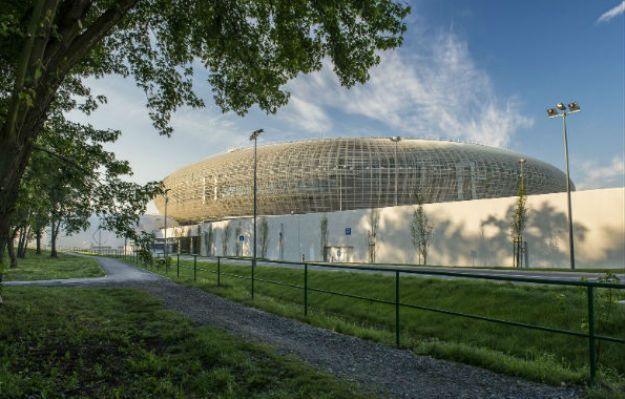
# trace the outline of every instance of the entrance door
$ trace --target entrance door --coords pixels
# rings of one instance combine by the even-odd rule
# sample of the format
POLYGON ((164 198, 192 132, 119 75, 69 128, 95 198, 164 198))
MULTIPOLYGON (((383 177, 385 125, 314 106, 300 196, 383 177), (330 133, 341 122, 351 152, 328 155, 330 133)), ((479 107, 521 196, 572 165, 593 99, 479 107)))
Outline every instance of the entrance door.
POLYGON ((328 262, 333 263, 353 262, 353 246, 325 246, 324 249, 324 261, 328 262))

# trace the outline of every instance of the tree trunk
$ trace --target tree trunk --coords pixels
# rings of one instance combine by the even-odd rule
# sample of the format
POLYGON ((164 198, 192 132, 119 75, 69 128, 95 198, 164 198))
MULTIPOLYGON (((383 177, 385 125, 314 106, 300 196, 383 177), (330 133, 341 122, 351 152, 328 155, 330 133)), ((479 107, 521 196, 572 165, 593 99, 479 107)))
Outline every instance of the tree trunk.
POLYGON ((41 246, 42 230, 38 228, 35 234, 36 240, 36 254, 39 255, 41 254, 41 246))
MULTIPOLYGON (((3 265, 4 263, 4 259, 5 243, 4 244, 0 243, 0 265, 3 265)), ((2 270, 2 267, 0 267, 0 270, 2 270)))
POLYGON ((9 239, 7 245, 8 253, 10 260, 10 268, 16 268, 17 266, 17 259, 15 251, 14 242, 16 234, 16 230, 10 234, 9 239))
POLYGON ((23 226, 20 230, 20 238, 18 244, 18 249, 17 254, 18 258, 25 258, 28 244, 29 236, 31 232, 29 226, 23 226))
POLYGON ((0 248, 8 243, 10 232, 10 217, 14 210, 18 192, 19 184, 32 148, 29 142, 26 146, 21 146, 13 140, 0 140, 0 248))
POLYGON ((18 234, 17 247, 16 256, 19 258, 23 258, 23 250, 24 242, 25 230, 26 230, 25 226, 23 226, 18 229, 18 234))
POLYGON ((58 232, 58 228, 55 226, 60 225, 60 222, 54 223, 56 222, 52 221, 51 228, 51 252, 50 256, 54 258, 58 258, 58 254, 56 248, 56 243, 58 232))

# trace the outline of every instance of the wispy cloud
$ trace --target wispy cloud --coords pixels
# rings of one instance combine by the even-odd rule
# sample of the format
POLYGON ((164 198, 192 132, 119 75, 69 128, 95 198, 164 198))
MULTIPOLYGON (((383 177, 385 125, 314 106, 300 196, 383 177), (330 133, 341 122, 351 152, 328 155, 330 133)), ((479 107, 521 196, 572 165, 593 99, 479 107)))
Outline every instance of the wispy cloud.
POLYGON ((217 146, 228 148, 233 148, 248 144, 248 132, 240 127, 240 121, 238 117, 232 114, 222 114, 214 107, 208 107, 200 110, 186 108, 179 110, 173 115, 171 123, 174 130, 173 134, 186 136, 198 141, 199 145, 217 146))
POLYGON ((298 118, 305 113, 308 117, 299 122, 299 127, 310 126, 307 130, 313 132, 328 132, 332 127, 328 114, 331 110, 367 118, 361 123, 366 124, 367 119, 379 122, 391 129, 413 135, 460 139, 498 146, 505 145, 518 128, 532 126, 533 120, 519 113, 518 99, 512 98, 500 98, 496 95, 488 74, 476 66, 465 43, 453 34, 447 33, 409 49, 381 54, 383 59, 380 65, 372 69, 370 81, 363 85, 347 90, 341 87, 330 63, 326 62, 321 72, 308 76, 302 76, 289 84, 289 89, 297 100, 292 111, 299 109, 298 118), (315 112, 303 112, 310 108, 315 112), (414 56, 405 54, 419 54, 414 56))
POLYGON ((614 156, 609 164, 601 164, 595 161, 588 161, 582 162, 580 174, 581 176, 577 185, 577 189, 587 189, 611 187, 623 187, 625 184, 625 162, 623 156, 614 156))
POLYGON ((320 133, 328 131, 332 126, 331 119, 321 107, 310 102, 304 100, 295 95, 290 96, 289 103, 284 109, 279 112, 278 117, 292 125, 309 132, 320 133))
POLYGON ((597 23, 607 22, 619 15, 625 13, 625 1, 624 1, 619 4, 604 13, 597 19, 597 23))

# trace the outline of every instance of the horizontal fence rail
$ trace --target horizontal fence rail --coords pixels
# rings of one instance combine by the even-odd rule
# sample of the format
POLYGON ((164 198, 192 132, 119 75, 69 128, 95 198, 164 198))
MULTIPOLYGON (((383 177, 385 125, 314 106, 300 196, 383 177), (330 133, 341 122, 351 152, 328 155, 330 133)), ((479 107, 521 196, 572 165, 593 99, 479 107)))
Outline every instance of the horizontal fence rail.
MULTIPOLYGON (((332 295, 394 306, 395 330, 395 344, 400 348, 401 341, 400 308, 406 308, 465 318, 521 328, 588 339, 589 363, 590 368, 589 379, 593 384, 596 376, 596 342, 601 341, 625 344, 625 339, 595 334, 595 288, 625 290, 625 284, 586 280, 574 281, 528 277, 493 275, 487 275, 482 272, 419 270, 391 267, 384 267, 341 265, 306 261, 302 262, 280 261, 258 258, 257 262, 270 265, 287 265, 296 270, 301 267, 303 274, 303 285, 299 285, 270 279, 255 277, 254 268, 258 266, 251 257, 220 256, 214 257, 201 256, 197 254, 186 254, 185 256, 193 259, 193 280, 197 281, 197 270, 216 274, 218 287, 223 276, 240 279, 251 280, 250 293, 254 299, 254 281, 261 282, 303 291, 304 314, 308 316, 310 292, 332 295), (400 277, 402 275, 416 275, 509 282, 558 286, 586 287, 588 327, 586 332, 569 330, 502 319, 427 306, 400 302, 400 277), (377 272, 386 273, 394 277, 394 300, 390 300, 310 287, 308 275, 311 267, 318 269, 377 272), (221 267, 224 259, 239 262, 233 266, 245 266, 250 265, 252 269, 250 275, 246 275, 223 272, 221 267), (216 271, 198 266, 198 258, 217 262, 216 271)), ((169 261, 165 261, 160 253, 155 264, 165 264, 165 272, 169 273, 169 261)), ((176 276, 180 278, 181 262, 181 254, 176 254, 176 276)), ((138 255, 135 253, 123 257, 139 262, 138 255)))

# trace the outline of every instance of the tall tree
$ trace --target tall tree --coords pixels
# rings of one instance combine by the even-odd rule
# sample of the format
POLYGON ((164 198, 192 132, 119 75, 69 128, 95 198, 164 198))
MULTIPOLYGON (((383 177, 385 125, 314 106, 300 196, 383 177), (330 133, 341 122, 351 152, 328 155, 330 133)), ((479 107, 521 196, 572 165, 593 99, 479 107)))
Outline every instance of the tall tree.
POLYGON ((379 61, 378 51, 400 46, 405 25, 402 21, 409 11, 408 7, 390 0, 307 1, 303 0, 209 1, 191 0, 0 0, 0 176, 0 247, 6 243, 10 213, 14 210, 20 181, 39 135, 59 94, 86 76, 101 77, 108 74, 132 75, 138 86, 145 91, 150 115, 156 128, 168 136, 172 131, 169 122, 172 113, 181 106, 200 107, 204 102, 194 94, 192 85, 194 66, 201 65, 209 71, 208 78, 217 104, 224 112, 231 110, 243 115, 254 103, 267 112, 274 112, 288 101, 289 94, 283 89, 285 83, 299 74, 320 70, 324 58, 330 58, 341 83, 347 86, 368 80, 368 69, 379 61))
POLYGON ((242 255, 242 241, 241 243, 240 238, 242 231, 242 229, 241 222, 238 222, 235 228, 234 234, 235 238, 235 256, 237 256, 238 257, 242 255))
POLYGON ((411 226, 411 234, 412 242, 418 254, 420 264, 427 265, 427 259, 433 231, 433 226, 428 217, 424 209, 420 195, 417 195, 417 207, 414 211, 411 226))
POLYGON ((377 236, 380 216, 379 209, 372 209, 369 214, 369 218, 370 230, 368 234, 369 263, 375 263, 376 259, 377 236))
POLYGON ((517 199, 513 215, 512 227, 513 249, 513 267, 521 268, 522 264, 522 257, 523 251, 524 235, 527 219, 527 208, 526 203, 527 199, 525 186, 524 167, 525 160, 520 160, 520 172, 518 182, 517 199))
POLYGON ((143 186, 123 181, 122 176, 131 174, 131 170, 127 162, 115 159, 114 154, 103 149, 103 144, 115 141, 121 132, 110 130, 100 130, 87 126, 66 121, 60 113, 49 120, 40 136, 36 145, 36 151, 27 168, 18 198, 18 207, 12 218, 11 237, 15 236, 16 230, 20 232, 20 246, 27 237, 28 226, 41 231, 43 223, 49 222, 51 234, 51 256, 57 257, 56 244, 58 235, 62 231, 70 235, 88 227, 89 217, 95 213, 100 216, 104 228, 113 231, 120 236, 133 238, 134 227, 140 214, 144 212, 147 203, 158 189, 156 181, 143 186))
POLYGON ((267 218, 263 216, 260 220, 260 224, 259 228, 260 232, 259 236, 260 240, 261 258, 267 258, 267 254, 270 240, 269 233, 269 226, 267 218))
POLYGON ((328 244, 329 237, 328 230, 328 220, 327 215, 324 214, 320 222, 320 234, 321 252, 322 260, 326 262, 327 255, 326 257, 326 252, 328 244))
POLYGON ((213 247, 214 237, 214 233, 212 223, 209 223, 204 234, 205 245, 206 251, 206 256, 213 256, 214 254, 213 247))
POLYGON ((228 250, 230 238, 232 233, 231 225, 229 222, 224 226, 222 234, 222 256, 228 256, 228 250))

